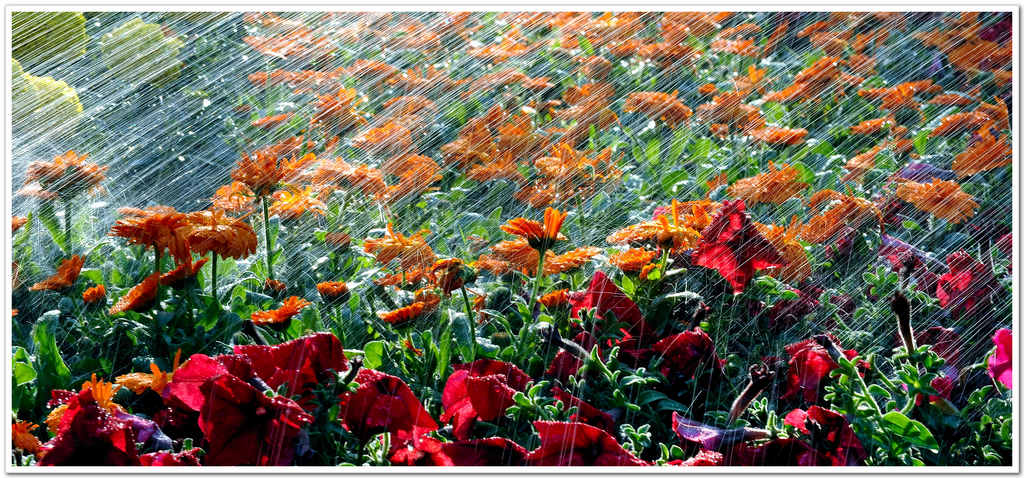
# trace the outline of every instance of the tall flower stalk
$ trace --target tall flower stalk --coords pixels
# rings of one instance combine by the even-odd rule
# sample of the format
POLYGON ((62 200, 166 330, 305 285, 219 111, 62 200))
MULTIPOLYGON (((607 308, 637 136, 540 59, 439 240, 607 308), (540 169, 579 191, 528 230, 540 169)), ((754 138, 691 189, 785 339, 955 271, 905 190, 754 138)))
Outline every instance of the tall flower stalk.
POLYGON ((510 220, 505 224, 501 226, 502 230, 510 234, 518 235, 526 240, 530 246, 538 252, 538 265, 530 298, 528 308, 531 314, 536 303, 537 297, 544 274, 545 255, 554 245, 556 241, 567 239, 559 231, 567 215, 567 214, 549 207, 545 210, 543 223, 521 217, 510 220))

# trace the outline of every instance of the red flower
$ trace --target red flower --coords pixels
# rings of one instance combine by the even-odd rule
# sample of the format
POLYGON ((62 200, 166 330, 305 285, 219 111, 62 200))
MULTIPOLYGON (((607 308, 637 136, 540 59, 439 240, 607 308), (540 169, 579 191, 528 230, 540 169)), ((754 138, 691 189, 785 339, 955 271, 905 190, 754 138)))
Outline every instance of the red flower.
POLYGON ((664 357, 660 371, 671 383, 688 380, 696 377, 702 370, 710 368, 716 371, 721 370, 721 363, 718 359, 713 343, 708 335, 698 327, 693 330, 669 336, 654 344, 653 349, 664 357))
POLYGON ((915 335, 915 341, 918 346, 923 345, 931 345, 931 350, 947 361, 944 368, 949 367, 956 369, 960 369, 960 357, 964 342, 961 336, 952 329, 943 327, 934 326, 924 330, 918 331, 915 335))
POLYGON ((449 457, 455 466, 523 466, 527 452, 524 448, 513 441, 502 437, 490 437, 485 439, 450 442, 442 444, 443 453, 449 457))
POLYGON ((1008 388, 1012 389, 1013 370, 1012 369, 1012 330, 1003 328, 996 331, 992 339, 996 347, 996 352, 988 359, 988 370, 990 375, 1008 388))
POLYGON ((633 301, 624 293, 601 271, 596 271, 588 288, 585 292, 571 292, 569 301, 572 305, 571 316, 578 319, 580 310, 595 308, 597 319, 604 319, 606 314, 612 313, 619 322, 624 322, 630 326, 630 332, 641 337, 645 337, 649 330, 639 309, 633 301))
MULTIPOLYGON (((784 348, 790 356, 785 391, 780 398, 785 399, 793 399, 802 398, 805 402, 816 403, 824 386, 824 381, 832 370, 838 368, 838 364, 831 358, 825 348, 820 345, 813 338, 800 342, 788 345, 784 348)), ((848 350, 843 353, 849 358, 857 355, 856 351, 848 350)))
POLYGON ((273 346, 259 345, 235 345, 234 354, 247 357, 251 360, 253 373, 260 377, 271 388, 275 390, 283 384, 287 385, 287 394, 291 396, 309 390, 309 385, 321 382, 329 371, 341 372, 349 369, 348 362, 343 352, 343 346, 333 333, 321 332, 273 346))
POLYGON ((868 454, 847 421, 842 415, 818 406, 812 406, 806 412, 801 409, 792 410, 785 416, 784 423, 794 426, 809 437, 814 448, 830 461, 831 466, 843 466, 862 465, 868 454))
POLYGON ((247 379, 251 376, 251 365, 247 357, 241 356, 219 356, 214 358, 201 354, 194 354, 178 369, 174 373, 172 378, 165 388, 163 394, 169 404, 177 408, 194 412, 198 412, 202 410, 208 397, 201 391, 201 386, 207 382, 224 375, 234 375, 240 378, 247 379))
POLYGON ((200 466, 198 453, 202 450, 198 448, 193 448, 189 450, 176 453, 161 451, 146 454, 139 456, 141 466, 200 466))
POLYGON ((448 378, 443 392, 442 401, 445 411, 441 418, 443 422, 453 421, 454 434, 457 439, 466 439, 476 418, 486 421, 492 421, 504 415, 505 410, 514 403, 512 398, 516 391, 525 391, 531 381, 529 376, 512 364, 488 359, 481 359, 469 364, 454 364, 455 372, 448 378))
POLYGON ((793 290, 799 298, 790 300, 781 300, 777 302, 770 308, 766 312, 770 326, 772 330, 781 331, 797 323, 803 317, 813 312, 818 307, 819 303, 814 294, 809 294, 796 289, 793 290))
POLYGON ((303 426, 312 422, 313 418, 292 400, 281 396, 271 398, 244 381, 233 375, 226 374, 207 381, 200 386, 200 390, 206 398, 199 416, 199 426, 209 444, 205 462, 209 465, 233 466, 242 465, 282 466, 290 464, 295 452, 295 440, 303 426))
POLYGON ((395 433, 404 432, 410 437, 416 435, 415 431, 429 431, 438 429, 437 424, 430 416, 405 382, 397 377, 370 369, 361 369, 354 380, 360 385, 355 392, 347 392, 342 396, 340 415, 343 419, 343 425, 364 442, 376 434, 387 432, 395 433))
POLYGON ((949 309, 954 317, 970 313, 982 302, 988 299, 1000 287, 989 268, 983 263, 975 259, 966 252, 961 250, 950 254, 946 259, 950 270, 939 277, 936 293, 942 307, 949 309))
POLYGON ((769 242, 757 231, 745 210, 745 203, 741 200, 735 201, 724 201, 719 212, 702 232, 700 242, 692 256, 693 264, 717 270, 731 285, 735 293, 741 293, 757 270, 785 265, 784 260, 769 242))
POLYGON ((616 434, 615 420, 612 416, 577 397, 556 386, 552 388, 552 395, 558 400, 565 403, 567 407, 577 407, 578 411, 570 417, 570 421, 584 423, 596 427, 605 431, 612 435, 616 434))
POLYGON ((67 465, 79 466, 86 465, 138 465, 139 461, 135 444, 135 433, 130 424, 113 416, 97 402, 90 389, 86 389, 69 398, 58 428, 56 436, 42 447, 44 454, 39 462, 40 466, 67 465))
POLYGON ((698 454, 684 461, 682 460, 675 460, 667 462, 668 465, 677 466, 719 466, 723 464, 724 456, 720 453, 713 451, 703 450, 703 449, 698 452, 698 454))
POLYGON ((535 421, 534 425, 540 437, 541 445, 526 456, 526 464, 537 466, 643 466, 648 464, 622 448, 620 444, 605 431, 590 425, 578 423, 535 421))
POLYGON ((407 441, 398 441, 393 435, 392 440, 396 440, 391 449, 390 461, 395 465, 416 466, 454 466, 453 460, 445 454, 442 443, 435 439, 416 433, 407 441))
MULTIPOLYGON (((560 350, 552 360, 544 375, 558 380, 562 383, 568 383, 569 377, 576 374, 583 363, 578 357, 564 350, 560 350)), ((596 341, 588 331, 578 333, 572 341, 579 345, 585 350, 590 351, 596 345, 596 341)))

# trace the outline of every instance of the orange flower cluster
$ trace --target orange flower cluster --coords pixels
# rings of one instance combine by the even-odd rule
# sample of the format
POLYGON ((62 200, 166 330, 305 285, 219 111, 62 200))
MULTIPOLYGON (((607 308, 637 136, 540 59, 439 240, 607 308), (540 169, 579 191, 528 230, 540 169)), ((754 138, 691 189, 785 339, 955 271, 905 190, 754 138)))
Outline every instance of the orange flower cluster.
POLYGON ((278 155, 273 154, 267 150, 253 152, 252 156, 244 154, 231 173, 232 180, 242 183, 258 196, 266 196, 271 194, 281 182, 297 175, 305 167, 316 160, 316 155, 309 153, 298 158, 294 156, 290 159, 280 159, 278 155))
POLYGON ((55 274, 43 280, 32 285, 28 290, 35 291, 49 290, 52 291, 61 291, 72 286, 79 276, 84 263, 84 258, 78 255, 74 255, 62 261, 55 274))
POLYGON ((650 250, 635 248, 631 248, 613 255, 609 259, 610 263, 624 272, 631 273, 638 273, 645 272, 645 270, 652 260, 658 256, 658 252, 650 250))
POLYGON ((612 149, 606 148, 598 154, 573 149, 569 143, 560 143, 552 147, 550 155, 536 159, 534 165, 541 176, 531 185, 525 186, 515 194, 516 199, 538 208, 554 203, 565 202, 577 196, 587 198, 598 192, 602 186, 617 182, 623 173, 616 165, 617 159, 612 157, 612 149))
POLYGON ((442 179, 440 166, 432 159, 426 156, 415 154, 404 154, 393 157, 384 164, 382 168, 383 172, 398 177, 398 183, 387 187, 385 198, 389 201, 396 201, 408 196, 418 194, 430 190, 430 185, 442 179))
POLYGON ((82 293, 82 299, 85 304, 93 304, 105 299, 106 295, 105 285, 101 284, 87 289, 82 293))
POLYGON ((856 229, 870 217, 875 217, 882 223, 881 212, 875 205, 865 199, 843 194, 830 189, 826 189, 816 192, 808 201, 808 207, 812 210, 823 205, 818 214, 810 218, 799 230, 799 237, 805 241, 817 244, 821 244, 835 236, 844 227, 850 227, 856 229))
POLYGON ((767 274, 793 285, 799 284, 811 275, 812 269, 803 245, 796 239, 801 230, 796 214, 795 214, 787 227, 755 223, 756 227, 763 237, 765 237, 780 254, 784 261, 784 265, 768 270, 767 274))
POLYGON ((85 162, 89 154, 79 155, 73 151, 69 151, 62 155, 55 156, 52 162, 36 161, 29 164, 26 173, 25 183, 26 187, 21 189, 18 193, 48 200, 56 199, 69 200, 86 191, 96 192, 102 188, 98 185, 106 178, 105 173, 109 167, 85 162))
POLYGON ((1005 82, 1011 77, 1010 64, 1013 58, 1012 39, 1008 38, 1000 42, 982 39, 980 34, 984 24, 979 17, 979 12, 964 12, 959 18, 948 20, 946 27, 929 32, 917 32, 913 36, 925 45, 935 47, 947 55, 948 62, 959 70, 972 74, 982 71, 989 71, 998 78, 1003 77, 1005 82))
POLYGON ((426 242, 424 237, 430 230, 423 230, 408 237, 394 231, 391 222, 387 227, 387 234, 381 238, 367 238, 364 242, 364 248, 365 252, 373 254, 380 263, 387 264, 394 260, 398 259, 402 268, 408 270, 432 267, 435 257, 433 251, 426 242))
POLYGON ((335 95, 319 95, 316 105, 316 110, 311 120, 311 125, 338 131, 343 131, 349 128, 367 123, 362 112, 357 109, 359 105, 365 101, 354 88, 340 88, 335 95))
POLYGON ((808 184, 797 180, 800 174, 799 170, 789 164, 781 168, 771 162, 768 171, 751 177, 738 180, 729 187, 727 191, 730 196, 743 200, 749 205, 765 202, 776 204, 780 204, 797 195, 809 186, 808 184))
POLYGON ((302 217, 305 213, 310 212, 315 215, 322 216, 326 214, 326 204, 316 196, 319 196, 310 185, 302 189, 290 185, 288 188, 274 192, 273 196, 274 200, 269 209, 270 214, 278 216, 283 221, 295 221, 302 217))
POLYGON ((808 133, 806 129, 801 128, 795 129, 776 127, 764 127, 749 131, 749 135, 755 140, 773 145, 787 146, 801 144, 808 133))
POLYGON ((118 220, 111 229, 110 235, 127 239, 129 244, 137 244, 149 247, 156 247, 158 253, 166 248, 173 258, 179 263, 192 261, 187 241, 187 235, 191 225, 187 215, 167 206, 154 206, 144 210, 129 208, 123 208, 119 211, 124 217, 118 220))
POLYGON ((623 106, 623 112, 640 112, 652 119, 660 119, 672 128, 679 124, 686 123, 692 114, 692 110, 682 103, 677 97, 679 91, 674 91, 670 94, 658 92, 633 92, 628 95, 623 106))
POLYGON ((232 183, 219 187, 211 199, 213 207, 230 213, 242 213, 247 212, 253 209, 255 200, 255 195, 244 182, 234 181, 232 183))
POLYGON ((119 298, 117 302, 110 309, 108 313, 112 315, 127 311, 133 311, 140 312, 147 309, 152 306, 156 299, 157 291, 161 279, 161 275, 158 271, 146 277, 142 282, 135 286, 126 294, 119 298))
POLYGON ((673 199, 667 214, 658 214, 654 220, 643 222, 625 227, 614 232, 606 238, 607 242, 615 244, 651 244, 679 251, 690 249, 696 246, 700 238, 701 231, 711 222, 712 215, 718 208, 720 204, 707 200, 680 202, 673 199))
POLYGON ((973 216, 978 205, 969 194, 962 191, 959 184, 955 182, 933 178, 932 183, 920 183, 912 181, 904 181, 897 187, 896 194, 899 198, 912 204, 918 208, 950 222, 956 224, 973 216))
POLYGON ((286 324, 296 315, 300 313, 303 309, 312 303, 302 298, 295 296, 291 296, 284 300, 279 308, 266 311, 259 311, 255 312, 251 315, 251 319, 254 324, 263 325, 281 326, 286 324))
POLYGON ((978 131, 980 139, 969 146, 966 150, 955 157, 952 166, 953 170, 959 178, 972 175, 985 171, 1012 164, 1012 149, 1008 141, 1008 135, 1002 135, 997 139, 987 128, 983 128, 978 131))
POLYGON ((115 378, 115 383, 122 386, 138 395, 144 394, 147 390, 151 390, 160 395, 173 378, 174 372, 180 367, 181 349, 178 349, 175 354, 171 370, 167 372, 162 371, 156 363, 151 362, 150 367, 151 373, 145 373, 139 372, 122 375, 115 378))
POLYGON ((384 197, 388 187, 381 170, 365 165, 353 165, 340 158, 323 161, 313 174, 311 182, 319 187, 324 188, 335 186, 356 189, 366 195, 380 199, 384 197))
POLYGON ((747 131, 765 127, 765 122, 758 108, 754 106, 742 103, 747 94, 745 91, 733 91, 714 96, 710 102, 699 105, 696 111, 698 120, 704 123, 710 123, 723 126, 726 131, 732 126, 747 131))
POLYGON ((826 94, 831 94, 836 97, 844 95, 846 88, 860 84, 864 79, 842 72, 839 67, 845 62, 834 56, 826 56, 821 58, 809 67, 798 73, 794 78, 792 85, 780 91, 769 93, 762 98, 767 101, 786 103, 797 101, 822 101, 826 99, 826 94))
POLYGON ((241 259, 254 253, 257 246, 257 236, 251 225, 242 220, 225 215, 223 211, 215 209, 195 212, 187 214, 188 225, 184 235, 187 244, 190 250, 202 256, 211 252, 219 255, 223 258, 231 257, 235 259, 241 259))
POLYGON ((434 310, 440 302, 440 296, 421 290, 417 291, 415 301, 407 306, 391 311, 380 313, 377 315, 385 322, 395 326, 403 325, 420 318, 429 314, 434 310))
POLYGON ((502 225, 501 229, 507 233, 519 236, 527 241, 531 247, 540 251, 544 251, 553 247, 556 241, 567 239, 559 231, 567 215, 568 214, 549 207, 545 210, 543 224, 537 221, 520 217, 509 220, 506 224, 502 225))

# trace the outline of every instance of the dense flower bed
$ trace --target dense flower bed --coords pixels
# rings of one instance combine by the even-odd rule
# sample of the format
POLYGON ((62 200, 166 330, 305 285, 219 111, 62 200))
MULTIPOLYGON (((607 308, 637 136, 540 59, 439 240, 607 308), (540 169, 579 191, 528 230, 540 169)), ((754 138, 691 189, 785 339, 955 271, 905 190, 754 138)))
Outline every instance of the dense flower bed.
POLYGON ((405 14, 38 14, 18 16, 14 27, 15 214, 12 218, 13 462, 18 465, 324 465, 690 466, 1007 465, 1012 464, 1012 273, 1011 18, 1010 13, 498 13, 405 14), (150 133, 178 157, 145 164, 124 149, 134 119, 155 117, 165 102, 197 107, 150 133), (66 46, 36 40, 62 18, 74 20, 72 57, 89 75, 44 61, 66 46), (131 180, 140 169, 173 168, 193 146, 218 153, 168 183, 131 180), (56 84, 74 112, 45 97, 43 84, 56 84), (123 88, 114 104, 88 90, 123 88), (236 60, 252 71, 202 69, 236 60), (221 71, 216 92, 198 88, 221 71), (218 133, 182 140, 190 128, 218 133))

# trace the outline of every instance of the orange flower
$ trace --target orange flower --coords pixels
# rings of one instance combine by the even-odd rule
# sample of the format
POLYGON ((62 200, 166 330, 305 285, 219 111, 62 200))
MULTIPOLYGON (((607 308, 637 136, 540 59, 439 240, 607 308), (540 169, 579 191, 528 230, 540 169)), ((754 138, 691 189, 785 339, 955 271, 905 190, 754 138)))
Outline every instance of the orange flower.
POLYGON ((392 311, 378 313, 381 320, 388 323, 396 326, 404 324, 419 318, 423 315, 427 304, 423 302, 413 302, 412 304, 392 311))
POLYGON ((281 325, 286 323, 303 309, 312 303, 302 298, 295 296, 291 296, 284 300, 279 308, 266 311, 259 311, 255 312, 251 315, 251 319, 254 324, 261 325, 281 325))
POLYGON ((711 46, 713 52, 736 54, 742 56, 755 58, 760 55, 760 50, 754 43, 753 39, 744 39, 732 40, 721 39, 712 41, 711 46))
POLYGON ((197 275, 203 265, 208 262, 209 258, 203 258, 193 263, 190 261, 181 263, 173 270, 161 275, 160 281, 160 285, 172 287, 176 289, 181 289, 192 279, 197 275))
MULTIPOLYGON (((478 270, 485 271, 489 271, 493 274, 500 276, 509 272, 512 270, 512 265, 510 262, 499 259, 487 254, 479 255, 479 258, 470 265, 478 270)), ((527 244, 526 247, 530 247, 527 244)))
POLYGON ((264 283, 264 290, 270 293, 279 293, 283 292, 287 289, 287 285, 281 281, 267 278, 264 283))
POLYGON ((982 128, 978 132, 981 139, 968 147, 965 151, 957 155, 953 160, 952 168, 960 178, 1011 164, 1012 160, 1012 149, 1008 143, 1008 135, 1003 135, 997 139, 991 133, 988 128, 982 128))
POLYGON ((311 180, 313 184, 318 185, 334 184, 339 186, 355 188, 367 195, 378 197, 384 195, 387 190, 387 185, 384 180, 382 171, 365 165, 352 165, 340 158, 324 161, 314 173, 311 180))
MULTIPOLYGON (((81 391, 90 390, 92 395, 98 406, 106 410, 111 413, 119 412, 123 412, 123 408, 119 405, 113 402, 113 396, 121 386, 101 380, 97 380, 95 372, 93 373, 90 380, 85 382, 81 386, 81 391)), ((68 407, 67 402, 52 410, 45 420, 48 429, 52 434, 57 434, 63 416, 68 407)))
POLYGON ((106 295, 105 285, 101 284, 87 289, 82 293, 82 298, 85 304, 93 304, 105 299, 106 295))
POLYGON ((589 246, 573 249, 562 254, 546 257, 544 268, 544 275, 556 274, 572 270, 580 267, 588 262, 594 257, 603 252, 601 248, 589 246))
POLYGON ((556 241, 567 239, 559 231, 567 215, 568 214, 549 207, 545 210, 543 224, 536 221, 520 217, 509 220, 506 224, 502 225, 501 229, 507 233, 519 236, 527 240, 531 247, 539 251, 545 251, 551 248, 556 241))
POLYGON ((148 390, 152 390, 158 394, 162 394, 164 389, 172 379, 175 371, 179 368, 181 355, 180 347, 175 354, 171 371, 167 372, 160 370, 156 363, 151 362, 150 367, 151 373, 143 373, 139 372, 122 375, 115 378, 115 383, 129 389, 139 396, 148 390))
POLYGON ((658 225, 655 238, 659 247, 677 250, 683 250, 695 247, 702 231, 711 221, 710 211, 714 206, 710 201, 704 200, 681 203, 673 198, 668 214, 659 214, 653 222, 658 225), (682 217, 683 212, 688 209, 690 213, 682 217))
POLYGON ((964 132, 976 130, 980 128, 992 120, 989 116, 980 112, 975 111, 952 114, 941 119, 940 123, 929 135, 929 137, 958 135, 964 132))
POLYGON ((358 149, 366 150, 371 153, 389 153, 396 154, 408 150, 412 145, 413 141, 410 129, 393 120, 390 120, 381 125, 362 132, 353 138, 352 142, 352 146, 358 149))
POLYGON ((190 251, 186 239, 189 224, 187 215, 167 206, 154 206, 143 210, 124 208, 119 210, 125 217, 119 219, 111 229, 110 235, 126 238, 129 244, 140 244, 147 247, 155 246, 158 253, 167 248, 172 256, 179 263, 191 261, 190 251))
POLYGON ((429 230, 423 230, 408 237, 394 231, 390 222, 387 227, 387 234, 382 238, 368 238, 364 240, 364 251, 373 254, 380 263, 387 264, 398 258, 402 267, 408 270, 419 268, 430 268, 434 261, 434 253, 424 239, 424 235, 429 234, 429 230))
POLYGON ((255 252, 257 245, 257 237, 255 232, 249 224, 242 220, 226 216, 223 210, 211 210, 194 212, 187 214, 188 228, 185 234, 186 240, 190 250, 200 255, 204 255, 210 252, 218 254, 223 258, 231 257, 237 259, 241 259, 250 255, 255 252))
POLYGON ((246 184, 238 181, 233 181, 231 184, 225 185, 217 189, 212 199, 213 206, 226 212, 237 213, 246 212, 253 209, 255 195, 246 184))
POLYGON ((801 173, 795 167, 788 165, 780 169, 771 162, 769 171, 747 178, 740 179, 731 185, 727 191, 730 196, 744 200, 746 204, 751 205, 761 202, 780 204, 797 195, 810 185, 796 180, 801 173))
POLYGON ((30 163, 26 172, 25 185, 36 183, 37 187, 32 189, 39 189, 39 196, 58 197, 70 199, 87 190, 95 191, 99 189, 99 183, 106 179, 105 174, 109 167, 85 162, 89 154, 79 155, 73 151, 69 151, 64 154, 56 156, 52 162, 46 162, 38 161, 30 163))
POLYGON ((357 125, 363 125, 367 123, 361 112, 357 109, 358 105, 364 102, 355 89, 345 88, 340 88, 336 95, 319 95, 316 106, 316 110, 310 122, 314 125, 320 125, 338 130, 344 130, 357 125))
POLYGON ((912 204, 922 210, 955 224, 973 216, 978 205, 969 194, 962 191, 959 184, 955 182, 933 178, 932 183, 919 183, 912 181, 903 181, 897 189, 896 194, 899 198, 912 204))
POLYGON ((84 258, 78 255, 74 255, 62 261, 55 274, 31 286, 29 290, 34 291, 50 290, 51 291, 60 291, 72 286, 78 277, 84 264, 84 258))
POLYGON ((569 301, 569 296, 568 289, 559 289, 539 297, 537 301, 549 309, 554 309, 568 305, 569 301))
POLYGON ((974 103, 974 99, 969 97, 954 93, 947 93, 938 95, 930 99, 927 103, 931 104, 945 106, 966 106, 974 103))
POLYGON ((628 95, 623 106, 623 112, 640 112, 652 119, 661 119, 672 129, 677 125, 686 122, 692 114, 692 110, 683 104, 677 97, 678 91, 669 94, 658 92, 633 92, 628 95))
POLYGON ((126 294, 122 296, 108 312, 111 316, 126 311, 134 311, 139 312, 150 307, 156 299, 157 286, 160 280, 160 272, 155 272, 148 276, 139 284, 134 287, 126 294))
POLYGON ((861 182, 865 174, 875 167, 875 158, 887 144, 885 141, 862 153, 854 156, 843 166, 848 170, 847 174, 843 176, 842 181, 852 181, 861 182))
POLYGON ((40 454, 42 444, 36 435, 32 432, 39 427, 39 425, 19 420, 12 424, 12 438, 13 448, 21 450, 26 453, 34 455, 38 457, 40 454))
POLYGON ((798 217, 794 214, 788 227, 755 223, 758 230, 774 247, 781 255, 785 263, 779 267, 768 270, 767 274, 790 284, 798 284, 811 276, 811 265, 808 259, 807 254, 802 244, 796 238, 801 229, 798 223, 798 217))
POLYGON ((283 221, 293 221, 299 219, 307 212, 311 212, 315 215, 324 216, 326 213, 326 205, 322 200, 318 199, 311 186, 307 186, 303 189, 299 189, 290 185, 288 189, 276 191, 273 195, 274 201, 271 205, 269 210, 272 215, 276 215, 283 221))
POLYGON ((391 200, 397 200, 408 195, 423 192, 429 189, 430 184, 442 179, 440 166, 430 158, 422 155, 408 154, 394 157, 385 164, 382 169, 388 173, 398 176, 399 183, 388 187, 386 195, 391 200))
POLYGON ((807 130, 802 128, 794 129, 775 127, 765 127, 752 130, 748 133, 754 140, 774 145, 784 145, 786 146, 800 144, 804 141, 804 137, 808 134, 807 130))
POLYGON ((808 208, 813 209, 822 204, 826 205, 822 213, 813 217, 800 228, 799 236, 808 242, 820 244, 831 238, 845 226, 857 228, 869 217, 875 216, 882 223, 881 213, 876 206, 866 199, 845 195, 833 190, 827 189, 816 192, 808 201, 808 208))
POLYGON ((895 124, 895 120, 893 116, 890 115, 885 117, 867 120, 863 121, 856 125, 850 127, 850 131, 852 134, 865 135, 878 133, 882 129, 895 124))
POLYGON ((463 270, 464 264, 459 258, 449 258, 436 261, 429 271, 429 276, 432 283, 443 291, 446 295, 450 295, 452 291, 460 288, 464 285, 463 270))
POLYGON ((501 179, 505 179, 513 181, 521 181, 525 179, 518 169, 519 164, 514 155, 510 154, 498 154, 488 161, 472 165, 466 173, 467 178, 478 181, 483 182, 501 179))
POLYGON ((374 284, 381 286, 393 286, 406 285, 415 286, 428 278, 428 273, 422 269, 415 269, 411 270, 406 270, 400 273, 392 274, 379 279, 374 280, 374 284))
MULTIPOLYGON (((520 238, 516 238, 518 239, 502 241, 491 247, 491 251, 495 253, 500 260, 508 264, 507 270, 516 270, 532 276, 537 269, 539 260, 539 252, 529 244, 527 240, 520 238)), ((489 265, 484 259, 485 255, 481 257, 474 266, 484 269, 489 265)), ((500 274, 501 266, 494 269, 488 269, 496 274, 500 274)), ((548 254, 546 258, 554 255, 548 254)))
POLYGON ((254 120, 250 126, 267 129, 270 129, 279 125, 289 120, 294 114, 294 112, 288 112, 275 115, 268 116, 254 120))
POLYGON ((283 179, 285 171, 279 164, 278 156, 262 151, 256 151, 250 156, 243 153, 242 159, 237 162, 236 167, 231 173, 231 178, 246 185, 252 191, 259 196, 269 195, 283 179))
POLYGON ((1009 112, 1006 104, 1001 98, 995 97, 995 104, 982 103, 976 108, 976 112, 984 114, 996 122, 996 126, 998 130, 1003 131, 1010 129, 1009 122, 1009 112))
POLYGON ((717 90, 717 86, 713 83, 708 83, 703 85, 698 88, 698 92, 702 95, 709 95, 714 94, 717 90))
POLYGON ((658 256, 658 252, 644 249, 632 248, 609 257, 609 262, 624 272, 637 273, 639 272, 656 257, 658 256))
POLYGON ((337 301, 338 300, 347 297, 349 294, 349 289, 346 283, 342 281, 335 282, 321 282, 315 285, 322 299, 327 302, 337 301))
POLYGON ((12 214, 11 224, 12 222, 12 233, 15 232, 26 224, 28 220, 26 217, 14 216, 12 214))

